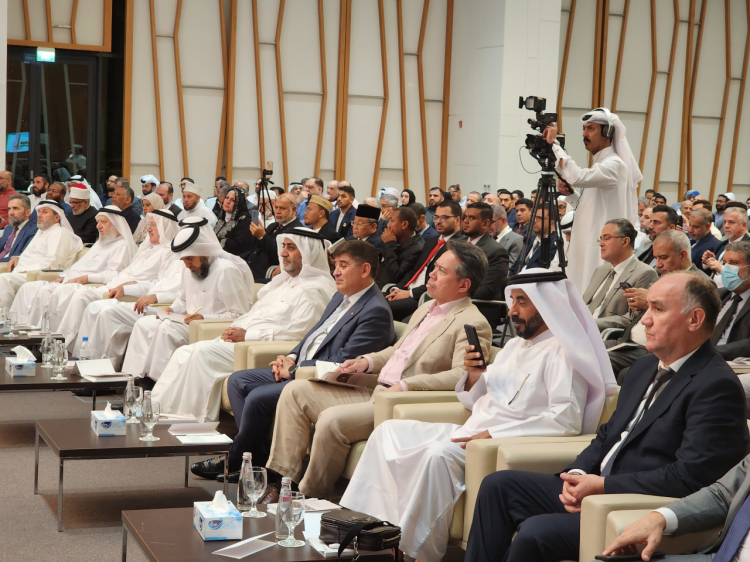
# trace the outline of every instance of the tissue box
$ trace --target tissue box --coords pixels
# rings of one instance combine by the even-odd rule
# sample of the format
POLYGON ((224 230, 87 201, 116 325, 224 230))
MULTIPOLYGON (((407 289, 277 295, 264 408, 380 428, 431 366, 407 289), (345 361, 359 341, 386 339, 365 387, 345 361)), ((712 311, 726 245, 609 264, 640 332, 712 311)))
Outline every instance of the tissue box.
POLYGON ((194 515, 193 522, 194 526, 204 541, 219 540, 233 540, 242 539, 243 531, 243 519, 240 513, 232 503, 227 503, 229 510, 227 511, 215 509, 210 501, 205 502, 194 502, 194 515))
POLYGON ((5 372, 13 377, 24 377, 35 376, 36 365, 34 361, 24 360, 7 356, 5 359, 5 372))
POLYGON ((117 411, 106 412, 104 411, 91 411, 91 429, 99 436, 108 436, 125 435, 126 431, 126 418, 121 412, 117 411))

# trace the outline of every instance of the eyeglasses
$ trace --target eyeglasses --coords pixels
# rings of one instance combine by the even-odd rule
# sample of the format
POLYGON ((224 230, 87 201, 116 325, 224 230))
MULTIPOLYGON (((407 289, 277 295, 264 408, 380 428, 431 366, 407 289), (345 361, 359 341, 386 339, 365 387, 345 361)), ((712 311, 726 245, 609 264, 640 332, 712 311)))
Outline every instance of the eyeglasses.
POLYGON ((607 242, 613 239, 617 239, 626 238, 625 236, 617 236, 605 235, 598 238, 597 241, 599 244, 602 240, 603 241, 607 242))
POLYGON ((456 218, 456 216, 450 215, 446 216, 436 215, 434 217, 434 221, 437 222, 442 222, 447 220, 450 218, 456 218))

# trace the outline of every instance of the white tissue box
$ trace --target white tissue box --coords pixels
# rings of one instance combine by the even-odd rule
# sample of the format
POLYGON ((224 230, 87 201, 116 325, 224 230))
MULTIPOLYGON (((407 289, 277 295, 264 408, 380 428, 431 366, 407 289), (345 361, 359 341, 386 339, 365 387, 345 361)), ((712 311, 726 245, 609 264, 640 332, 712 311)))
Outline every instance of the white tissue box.
POLYGON ((204 541, 221 540, 233 540, 242 539, 243 533, 243 519, 241 514, 231 502, 226 503, 230 510, 226 511, 214 508, 211 501, 204 502, 194 502, 194 515, 193 522, 194 526, 204 541))
POLYGON ((104 411, 91 411, 91 429, 95 432, 97 436, 110 436, 125 435, 126 431, 126 419, 122 412, 116 411, 112 411, 108 413, 104 411))
POLYGON ((36 368, 34 361, 20 359, 12 357, 5 357, 5 372, 13 377, 26 377, 35 376, 36 368))
POLYGON ((0 334, 5 334, 10 333, 11 330, 8 326, 6 321, 0 320, 0 334))

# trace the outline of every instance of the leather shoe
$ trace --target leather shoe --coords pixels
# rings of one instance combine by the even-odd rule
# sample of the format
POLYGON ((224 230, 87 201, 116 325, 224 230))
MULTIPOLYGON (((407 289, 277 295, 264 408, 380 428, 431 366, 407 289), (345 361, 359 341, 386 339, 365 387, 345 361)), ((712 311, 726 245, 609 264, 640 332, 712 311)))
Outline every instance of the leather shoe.
MULTIPOLYGON (((234 472, 228 472, 228 483, 237 484, 239 480, 240 471, 236 471, 234 472)), ((222 473, 218 474, 216 478, 217 482, 224 483, 225 477, 222 468, 222 473)))
POLYGON ((216 480, 218 475, 224 473, 224 459, 218 457, 216 458, 208 459, 204 461, 195 463, 191 467, 191 472, 197 476, 205 479, 216 480))
POLYGON ((262 505, 274 504, 278 503, 279 499, 279 490, 274 486, 269 486, 269 488, 265 495, 262 497, 259 503, 262 505))

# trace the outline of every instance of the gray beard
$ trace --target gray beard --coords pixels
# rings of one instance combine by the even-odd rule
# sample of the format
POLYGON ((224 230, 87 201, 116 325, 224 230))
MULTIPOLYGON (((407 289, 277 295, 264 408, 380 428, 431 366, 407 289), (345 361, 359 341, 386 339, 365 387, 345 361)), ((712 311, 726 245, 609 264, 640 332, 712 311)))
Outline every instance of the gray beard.
POLYGON ((100 234, 98 240, 100 242, 102 242, 102 244, 107 244, 114 240, 117 236, 116 231, 112 230, 105 234, 100 234))
POLYGON ((9 216, 8 221, 10 226, 15 228, 19 226, 23 223, 23 219, 16 219, 12 217, 9 216))
POLYGON ((195 271, 191 271, 192 276, 197 280, 204 280, 208 276, 210 268, 210 263, 206 262, 207 263, 203 263, 199 269, 195 271))
POLYGON ((88 208, 84 208, 79 210, 74 210, 72 211, 75 216, 78 216, 83 214, 87 209, 88 208))

